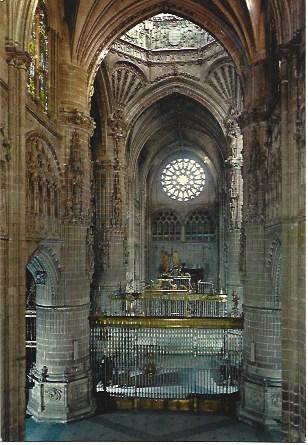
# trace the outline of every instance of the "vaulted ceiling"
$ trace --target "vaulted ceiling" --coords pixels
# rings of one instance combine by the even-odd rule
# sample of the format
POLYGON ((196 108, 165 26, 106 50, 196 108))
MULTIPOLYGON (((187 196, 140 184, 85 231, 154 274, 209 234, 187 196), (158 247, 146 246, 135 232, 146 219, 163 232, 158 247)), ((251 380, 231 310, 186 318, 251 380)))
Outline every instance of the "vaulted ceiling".
POLYGON ((129 145, 131 164, 136 166, 137 159, 141 174, 145 179, 150 169, 156 169, 162 161, 166 159, 176 152, 180 155, 186 152, 191 152, 201 159, 207 158, 209 167, 213 177, 217 177, 222 169, 225 156, 225 139, 222 131, 215 118, 203 107, 193 100, 178 94, 174 94, 155 103, 142 114, 137 121, 130 136, 129 145))
POLYGON ((262 0, 208 0, 205 5, 201 0, 156 1, 152 0, 127 0, 123 1, 111 0, 107 1, 99 0, 90 1, 86 0, 73 1, 65 0, 65 17, 70 31, 73 59, 82 63, 91 71, 95 70, 105 53, 104 52, 113 41, 126 31, 141 21, 160 12, 170 12, 186 18, 205 28, 218 40, 223 44, 239 67, 246 61, 255 61, 264 56, 265 44, 265 11, 266 3, 262 0))

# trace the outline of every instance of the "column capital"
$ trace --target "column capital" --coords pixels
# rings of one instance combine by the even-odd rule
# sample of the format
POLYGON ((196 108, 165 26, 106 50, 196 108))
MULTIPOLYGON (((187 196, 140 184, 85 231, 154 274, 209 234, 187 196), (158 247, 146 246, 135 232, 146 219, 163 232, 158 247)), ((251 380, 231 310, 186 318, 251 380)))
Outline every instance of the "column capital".
POLYGON ((16 46, 6 46, 5 50, 6 52, 6 56, 7 62, 8 64, 17 68, 27 70, 29 66, 31 61, 31 57, 29 53, 25 51, 21 51, 16 48, 16 46))

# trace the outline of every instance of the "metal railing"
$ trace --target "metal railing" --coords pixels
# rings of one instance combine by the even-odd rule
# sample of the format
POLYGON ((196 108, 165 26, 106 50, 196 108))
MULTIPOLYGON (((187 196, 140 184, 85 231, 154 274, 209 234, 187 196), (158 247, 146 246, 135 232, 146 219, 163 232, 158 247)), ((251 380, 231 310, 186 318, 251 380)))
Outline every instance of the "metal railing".
POLYGON ((149 289, 141 293, 126 293, 110 296, 106 302, 103 311, 108 316, 148 316, 171 317, 227 317, 227 295, 210 295, 191 293, 184 290, 169 291, 153 289, 149 289))
POLYGON ((91 334, 91 361, 96 391, 111 398, 166 400, 191 400, 197 397, 205 399, 233 395, 238 392, 242 355, 242 318, 185 318, 179 319, 152 317, 112 317, 90 316, 91 334))
POLYGON ((26 402, 28 399, 28 393, 30 386, 31 388, 30 382, 28 377, 30 370, 36 359, 36 311, 33 309, 26 309, 26 321, 25 325, 26 329, 25 336, 26 339, 25 344, 26 370, 25 388, 26 392, 26 402))

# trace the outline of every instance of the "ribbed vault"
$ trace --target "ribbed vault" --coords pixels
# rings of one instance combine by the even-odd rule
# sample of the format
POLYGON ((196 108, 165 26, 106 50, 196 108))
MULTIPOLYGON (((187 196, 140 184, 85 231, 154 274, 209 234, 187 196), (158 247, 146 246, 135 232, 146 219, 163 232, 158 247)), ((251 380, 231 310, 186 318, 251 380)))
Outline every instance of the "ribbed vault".
POLYGON ((217 121, 208 110, 190 98, 178 94, 174 94, 160 100, 148 108, 144 113, 140 115, 131 131, 128 144, 129 150, 129 163, 135 171, 138 163, 144 181, 150 169, 155 169, 158 162, 167 157, 174 151, 192 151, 202 159, 207 155, 213 176, 217 177, 222 168, 223 161, 226 156, 225 150, 226 144, 223 132, 217 121))

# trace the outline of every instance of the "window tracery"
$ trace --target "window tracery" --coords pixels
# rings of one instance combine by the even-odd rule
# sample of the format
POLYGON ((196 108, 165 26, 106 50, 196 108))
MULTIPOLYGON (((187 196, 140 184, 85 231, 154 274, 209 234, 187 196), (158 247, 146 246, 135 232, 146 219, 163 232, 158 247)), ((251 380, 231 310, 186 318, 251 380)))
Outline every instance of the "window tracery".
POLYGON ((181 225, 179 220, 176 214, 171 210, 164 210, 157 213, 153 222, 152 236, 154 240, 179 240, 181 235, 181 225))
POLYGON ((206 239, 208 235, 210 235, 214 233, 212 222, 206 211, 200 210, 196 210, 191 212, 186 219, 185 226, 185 236, 186 240, 202 240, 206 239))
POLYGON ((193 159, 179 158, 169 163, 164 169, 161 176, 161 183, 164 191, 170 198, 179 201, 187 201, 197 197, 205 187, 205 174, 204 170, 200 164, 193 159))
POLYGON ((30 41, 28 51, 31 57, 30 66, 28 72, 28 90, 32 97, 41 104, 46 113, 48 110, 48 29, 47 14, 45 0, 39 0, 34 16, 32 25, 30 41))

